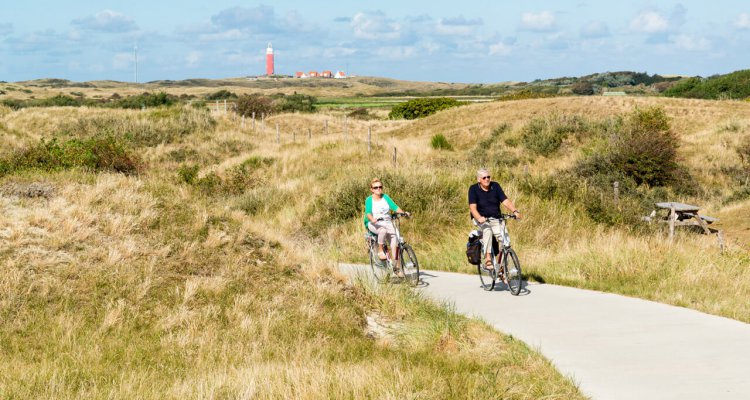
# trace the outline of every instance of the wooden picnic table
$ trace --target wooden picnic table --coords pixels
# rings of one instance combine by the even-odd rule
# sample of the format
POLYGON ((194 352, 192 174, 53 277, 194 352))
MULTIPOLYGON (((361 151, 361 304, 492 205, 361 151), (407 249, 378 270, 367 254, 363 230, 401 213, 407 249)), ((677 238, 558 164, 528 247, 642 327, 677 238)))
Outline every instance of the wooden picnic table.
POLYGON ((697 226, 703 229, 704 233, 708 234, 712 233, 707 225, 719 220, 716 218, 699 214, 700 207, 698 206, 675 202, 660 202, 655 204, 656 208, 650 217, 649 221, 655 217, 658 210, 664 209, 668 211, 667 216, 658 221, 669 224, 669 234, 670 240, 674 235, 674 230, 676 226, 697 226))

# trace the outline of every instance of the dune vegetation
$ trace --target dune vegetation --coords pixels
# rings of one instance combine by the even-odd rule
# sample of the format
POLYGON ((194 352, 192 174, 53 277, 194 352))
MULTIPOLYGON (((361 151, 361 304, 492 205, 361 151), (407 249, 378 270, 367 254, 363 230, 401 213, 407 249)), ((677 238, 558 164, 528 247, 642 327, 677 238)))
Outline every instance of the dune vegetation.
POLYGON ((750 322, 750 253, 750 103, 683 99, 576 97, 534 99, 463 105, 418 120, 355 119, 331 112, 277 114, 253 125, 239 116, 180 106, 142 111, 61 107, 12 110, 0 107, 0 319, 0 397, 109 398, 581 398, 573 381, 559 375, 551 364, 520 342, 495 332, 483 323, 455 315, 447 305, 433 305, 401 286, 350 285, 337 271, 337 262, 367 262, 360 217, 370 178, 380 177, 394 200, 415 217, 402 225, 424 268, 475 273, 462 254, 470 226, 465 195, 478 167, 487 166, 524 213, 524 221, 513 221, 510 230, 527 279, 613 292, 681 306, 750 322), (713 227, 723 229, 725 248, 720 252, 716 237, 681 228, 669 243, 664 226, 641 222, 658 200, 699 204, 707 214, 722 219, 713 227), (618 203, 613 202, 612 182, 621 183, 618 203))
MULTIPOLYGON (((308 232, 319 214, 310 208, 333 192, 325 187, 347 169, 347 162, 360 165, 358 174, 365 175, 366 146, 350 146, 367 125, 352 119, 349 141, 332 133, 324 137, 324 115, 281 114, 252 129, 234 115, 214 114, 192 107, 174 106, 143 111, 68 107, 0 109, 0 397, 10 399, 43 398, 163 399, 168 398, 472 398, 582 398, 572 380, 560 375, 549 362, 522 343, 492 330, 487 324, 455 315, 449 306, 432 304, 402 286, 352 285, 340 275, 328 253, 327 228, 308 232), (276 144, 274 124, 280 124, 281 144, 276 144), (307 127, 311 128, 312 142, 307 142, 307 127), (327 155, 338 157, 320 162, 327 155)), ((373 122, 376 133, 404 125, 401 121, 373 122)), ((330 120, 330 130, 340 132, 341 124, 330 120)))

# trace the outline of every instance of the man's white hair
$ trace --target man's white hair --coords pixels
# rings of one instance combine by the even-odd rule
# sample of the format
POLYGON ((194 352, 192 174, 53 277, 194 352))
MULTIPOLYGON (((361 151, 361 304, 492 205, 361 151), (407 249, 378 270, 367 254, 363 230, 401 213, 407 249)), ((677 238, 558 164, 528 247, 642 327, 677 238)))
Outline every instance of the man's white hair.
POLYGON ((489 175, 489 171, 485 168, 482 168, 477 171, 477 178, 481 178, 484 175, 489 175))

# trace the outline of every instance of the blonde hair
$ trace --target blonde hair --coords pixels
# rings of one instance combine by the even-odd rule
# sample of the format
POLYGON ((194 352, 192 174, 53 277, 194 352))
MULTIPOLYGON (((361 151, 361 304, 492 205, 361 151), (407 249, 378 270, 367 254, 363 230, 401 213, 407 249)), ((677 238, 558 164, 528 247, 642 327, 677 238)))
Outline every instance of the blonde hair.
POLYGON ((370 188, 372 188, 373 184, 377 183, 381 183, 382 186, 382 183, 380 179, 378 178, 373 178, 370 183, 370 188))

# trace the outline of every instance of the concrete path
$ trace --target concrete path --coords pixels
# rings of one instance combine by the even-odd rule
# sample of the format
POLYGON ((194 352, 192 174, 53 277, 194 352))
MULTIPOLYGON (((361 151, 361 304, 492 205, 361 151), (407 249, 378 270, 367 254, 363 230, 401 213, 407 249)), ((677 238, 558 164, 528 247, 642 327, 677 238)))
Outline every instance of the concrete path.
MULTIPOLYGON (((683 308, 617 295, 545 284, 527 284, 520 296, 512 296, 505 285, 499 284, 492 293, 481 289, 479 276, 435 271, 422 271, 424 285, 418 289, 431 298, 454 305, 457 312, 482 319, 498 329, 523 341, 552 361, 562 373, 573 378, 583 393, 597 400, 694 399, 708 400, 721 399, 750 399, 750 325, 744 323, 683 308)), ((369 277, 369 266, 340 265, 345 274, 369 277)))

